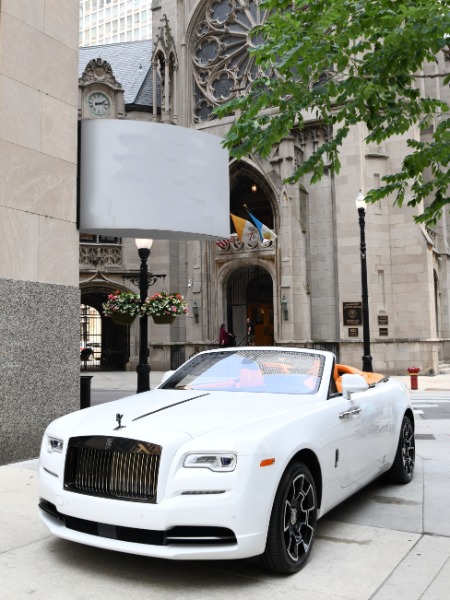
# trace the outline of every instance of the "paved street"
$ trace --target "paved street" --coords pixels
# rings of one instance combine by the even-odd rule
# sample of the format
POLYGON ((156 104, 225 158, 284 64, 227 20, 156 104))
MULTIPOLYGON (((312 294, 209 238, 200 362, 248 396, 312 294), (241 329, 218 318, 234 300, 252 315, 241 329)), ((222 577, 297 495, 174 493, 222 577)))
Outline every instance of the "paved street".
POLYGON ((413 406, 417 416, 421 416, 427 419, 450 419, 450 393, 443 391, 430 391, 426 392, 414 392, 412 395, 413 406))
MULTIPOLYGON (((111 552, 79 545, 52 537, 37 516, 37 460, 0 467, 1 536, 0 541, 0 599, 73 600, 105 597, 112 600, 151 598, 162 600, 223 600, 261 600, 448 600, 450 585, 450 519, 448 499, 450 495, 450 376, 421 378, 419 391, 411 393, 416 414, 417 440, 416 472, 413 482, 406 486, 395 486, 381 478, 324 517, 319 523, 317 540, 309 562, 302 572, 290 577, 281 577, 263 572, 251 561, 217 562, 171 562, 111 552)), ((92 404, 135 392, 136 373, 95 373, 92 380, 92 404)), ((152 386, 156 385, 162 374, 152 372, 152 386)))

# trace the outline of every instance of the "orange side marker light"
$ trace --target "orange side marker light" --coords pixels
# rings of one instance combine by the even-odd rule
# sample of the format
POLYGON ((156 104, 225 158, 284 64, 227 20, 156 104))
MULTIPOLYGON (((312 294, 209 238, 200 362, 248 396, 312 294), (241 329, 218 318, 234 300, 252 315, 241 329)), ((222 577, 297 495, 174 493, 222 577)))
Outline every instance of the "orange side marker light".
POLYGON ((260 467, 264 467, 273 465, 275 462, 275 458, 270 458, 266 459, 263 459, 260 463, 260 467))

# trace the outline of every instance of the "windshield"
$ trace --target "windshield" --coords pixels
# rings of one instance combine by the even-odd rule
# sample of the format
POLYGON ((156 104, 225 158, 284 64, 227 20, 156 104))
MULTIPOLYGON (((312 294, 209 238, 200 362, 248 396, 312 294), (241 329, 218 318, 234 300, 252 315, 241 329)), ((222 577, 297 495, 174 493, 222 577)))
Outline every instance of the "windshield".
POLYGON ((272 350, 246 350, 241 349, 233 352, 228 351, 200 354, 184 365, 161 386, 162 389, 183 389, 240 392, 238 391, 299 394, 311 394, 316 392, 319 387, 325 362, 324 356, 307 352, 291 352, 272 350))

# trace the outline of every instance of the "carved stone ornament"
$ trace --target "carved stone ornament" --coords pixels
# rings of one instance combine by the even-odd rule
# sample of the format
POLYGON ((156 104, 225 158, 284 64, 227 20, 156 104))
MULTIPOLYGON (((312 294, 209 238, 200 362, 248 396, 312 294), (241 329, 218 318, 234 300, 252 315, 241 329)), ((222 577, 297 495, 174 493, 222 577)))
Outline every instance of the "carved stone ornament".
POLYGON ((122 262, 122 250, 121 246, 104 246, 96 244, 91 245, 87 244, 81 244, 79 248, 79 263, 81 268, 102 268, 114 266, 114 267, 121 266, 122 262))
POLYGON ((308 144, 313 146, 322 145, 322 143, 327 142, 333 137, 332 127, 315 123, 314 125, 305 127, 302 129, 294 129, 293 132, 295 143, 295 147, 303 157, 303 155, 308 144))
POLYGON ((172 34, 168 19, 166 14, 163 15, 160 21, 161 22, 156 39, 154 53, 159 52, 157 51, 162 50, 167 57, 172 51, 176 55, 175 49, 175 45, 172 34))
POLYGON ((261 9, 258 0, 209 0, 205 6, 203 15, 195 31, 192 54, 194 85, 194 117, 197 122, 207 121, 213 118, 212 111, 215 107, 245 91, 260 73, 259 68, 248 52, 248 47, 257 44, 257 38, 251 35, 251 29, 264 22, 268 11, 261 9))
POLYGON ((231 255, 241 254, 249 252, 256 252, 259 254, 263 252, 273 253, 277 246, 276 239, 272 240, 265 240, 261 241, 258 235, 256 235, 246 242, 242 242, 233 234, 224 244, 217 249, 217 254, 230 256, 231 255))
POLYGON ((89 61, 82 75, 79 80, 79 84, 83 86, 97 82, 105 83, 116 89, 121 89, 122 85, 117 81, 114 75, 110 64, 105 60, 101 58, 96 58, 89 61))

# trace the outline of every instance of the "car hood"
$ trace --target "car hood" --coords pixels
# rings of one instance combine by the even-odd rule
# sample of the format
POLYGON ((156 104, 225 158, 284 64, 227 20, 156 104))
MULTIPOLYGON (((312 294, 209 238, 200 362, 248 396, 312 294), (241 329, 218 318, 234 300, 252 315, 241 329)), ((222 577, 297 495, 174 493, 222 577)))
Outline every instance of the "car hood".
POLYGON ((193 438, 212 432, 241 426, 249 422, 272 419, 278 414, 282 414, 295 408, 296 415, 311 411, 311 405, 318 401, 315 396, 309 395, 277 394, 229 392, 211 392, 196 390, 161 390, 157 389, 73 413, 54 422, 50 428, 60 431, 63 436, 100 435, 116 436, 147 440, 157 443, 193 438), (118 415, 121 415, 119 429, 118 415))

